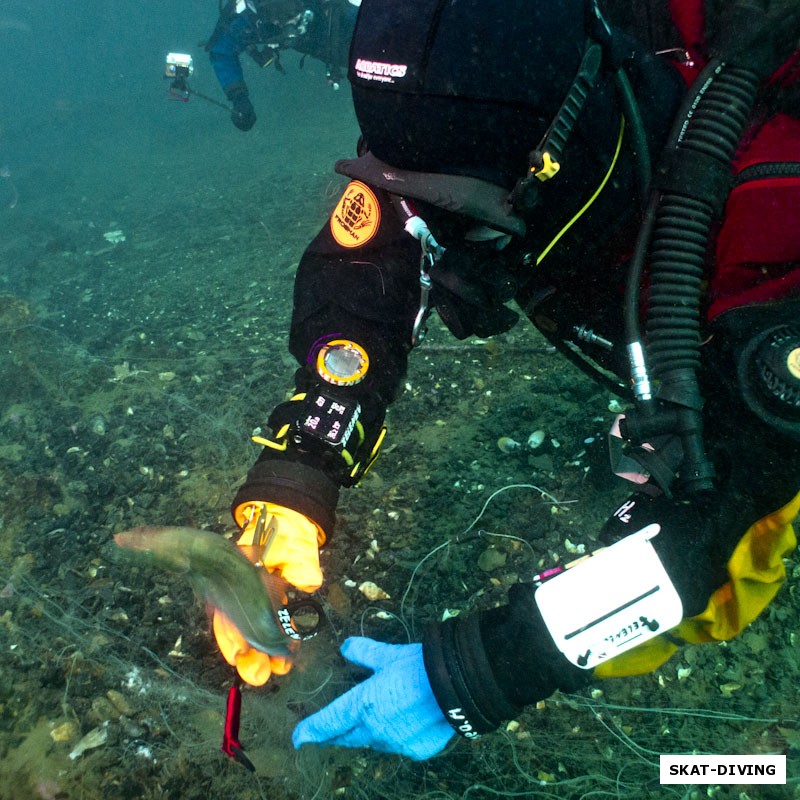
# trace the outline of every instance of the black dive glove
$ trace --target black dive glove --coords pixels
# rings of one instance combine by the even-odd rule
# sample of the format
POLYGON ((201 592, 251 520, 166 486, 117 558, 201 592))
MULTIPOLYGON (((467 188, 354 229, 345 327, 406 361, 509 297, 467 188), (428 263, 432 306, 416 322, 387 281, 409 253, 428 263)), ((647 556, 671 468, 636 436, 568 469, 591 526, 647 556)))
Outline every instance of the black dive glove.
POLYGON ((254 125, 257 118, 246 87, 243 83, 235 83, 226 90, 226 95, 233 105, 231 115, 231 119, 235 127, 243 131, 249 131, 254 125))
POLYGON ((514 298, 518 285, 510 272, 504 255, 483 245, 467 244, 447 248, 430 272, 432 283, 432 301, 441 319, 457 339, 464 339, 471 335, 484 337, 506 332, 515 325, 519 314, 503 305, 514 298))
POLYGON ((708 16, 707 28, 711 54, 735 66, 750 70, 761 78, 765 78, 772 74, 798 47, 800 36, 800 4, 795 0, 724 0, 715 4, 706 4, 708 16))

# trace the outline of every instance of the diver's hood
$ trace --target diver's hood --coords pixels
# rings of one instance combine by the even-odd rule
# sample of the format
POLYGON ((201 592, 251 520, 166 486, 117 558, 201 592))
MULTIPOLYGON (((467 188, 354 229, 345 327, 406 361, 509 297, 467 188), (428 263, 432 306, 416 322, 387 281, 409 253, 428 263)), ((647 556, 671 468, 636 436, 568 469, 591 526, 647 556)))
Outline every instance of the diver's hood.
POLYGON ((398 195, 426 202, 448 211, 470 217, 503 232, 523 236, 526 231, 526 224, 523 218, 516 214, 511 205, 508 190, 501 186, 475 177, 411 171, 396 168, 380 160, 368 152, 359 158, 339 160, 335 165, 335 172, 398 195))

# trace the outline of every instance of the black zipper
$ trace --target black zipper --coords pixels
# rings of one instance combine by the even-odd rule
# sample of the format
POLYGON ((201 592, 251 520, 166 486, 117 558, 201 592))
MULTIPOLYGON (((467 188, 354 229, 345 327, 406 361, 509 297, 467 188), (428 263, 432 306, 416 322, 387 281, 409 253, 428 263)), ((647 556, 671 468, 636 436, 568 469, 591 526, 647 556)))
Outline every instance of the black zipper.
POLYGON ((787 177, 800 177, 800 162, 766 162, 751 165, 745 168, 734 177, 732 189, 744 183, 761 179, 787 177))

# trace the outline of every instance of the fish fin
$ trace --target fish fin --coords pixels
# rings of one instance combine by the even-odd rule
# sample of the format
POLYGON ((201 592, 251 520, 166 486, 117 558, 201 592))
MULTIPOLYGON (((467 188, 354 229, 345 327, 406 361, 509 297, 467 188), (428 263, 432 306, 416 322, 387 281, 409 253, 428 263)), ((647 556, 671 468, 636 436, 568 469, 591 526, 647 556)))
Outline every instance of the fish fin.
POLYGON ((260 569, 262 581, 273 608, 277 610, 286 606, 289 600, 288 594, 289 590, 293 588, 291 584, 276 573, 270 572, 265 569, 260 569))

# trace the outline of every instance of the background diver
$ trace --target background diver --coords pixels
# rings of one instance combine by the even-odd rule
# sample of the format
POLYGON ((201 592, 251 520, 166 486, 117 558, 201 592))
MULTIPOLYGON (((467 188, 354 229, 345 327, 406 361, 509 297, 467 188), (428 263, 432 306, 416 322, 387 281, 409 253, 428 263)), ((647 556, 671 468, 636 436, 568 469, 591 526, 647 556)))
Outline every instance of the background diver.
POLYGON ((341 70, 346 65, 348 49, 357 12, 358 0, 229 0, 222 8, 215 28, 206 46, 218 82, 233 106, 231 120, 236 127, 244 131, 250 130, 256 122, 256 115, 244 77, 241 56, 246 53, 259 67, 273 66, 280 70, 281 50, 292 49, 321 61, 326 65, 329 82, 336 87, 341 79, 341 70))

